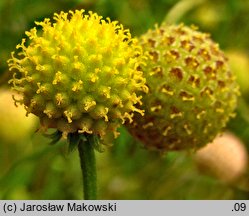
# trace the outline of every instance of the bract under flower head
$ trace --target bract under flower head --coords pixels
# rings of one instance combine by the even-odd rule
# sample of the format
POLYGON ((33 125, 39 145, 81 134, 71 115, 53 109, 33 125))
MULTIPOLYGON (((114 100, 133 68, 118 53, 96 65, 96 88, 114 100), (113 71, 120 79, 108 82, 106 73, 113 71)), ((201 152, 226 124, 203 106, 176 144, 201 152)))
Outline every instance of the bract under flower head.
POLYGON ((66 135, 74 132, 96 134, 103 138, 110 134, 117 135, 116 128, 128 118, 132 122, 133 111, 144 113, 135 106, 141 103, 140 99, 139 92, 146 91, 145 80, 142 75, 142 72, 137 70, 142 62, 141 49, 131 37, 129 30, 123 28, 123 26, 116 21, 112 22, 107 17, 106 21, 95 13, 84 14, 84 10, 76 10, 68 13, 62 12, 58 14, 54 13, 54 23, 49 19, 39 22, 35 22, 40 31, 36 27, 25 33, 30 40, 23 39, 21 44, 17 45, 17 58, 12 52, 12 57, 8 62, 10 70, 14 72, 13 78, 10 82, 15 90, 23 95, 22 99, 15 102, 24 105, 28 113, 32 113, 39 116, 42 128, 56 128, 66 135))

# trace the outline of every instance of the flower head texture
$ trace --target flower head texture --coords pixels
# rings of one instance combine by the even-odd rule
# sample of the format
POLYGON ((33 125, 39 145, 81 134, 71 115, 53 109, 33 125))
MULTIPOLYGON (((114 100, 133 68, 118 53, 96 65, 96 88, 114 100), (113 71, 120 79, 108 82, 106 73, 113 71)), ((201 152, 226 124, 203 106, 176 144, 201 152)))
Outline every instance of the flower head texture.
POLYGON ((164 25, 148 32, 141 36, 140 43, 145 51, 147 52, 148 58, 145 65, 140 68, 144 73, 149 89, 149 93, 143 96, 142 102, 145 115, 143 118, 136 116, 130 129, 131 133, 144 143, 149 149, 153 149, 165 151, 174 150, 181 150, 201 147, 209 142, 224 128, 230 117, 234 115, 233 112, 236 106, 239 93, 238 86, 233 75, 228 66, 227 60, 217 44, 213 42, 208 34, 202 33, 193 28, 182 25, 164 25))
POLYGON ((141 48, 131 36, 129 30, 124 29, 122 25, 115 21, 111 22, 107 17, 106 21, 95 13, 90 12, 87 14, 82 10, 76 10, 68 13, 62 12, 58 14, 54 13, 53 22, 49 19, 39 22, 35 22, 38 27, 26 32, 28 40, 22 38, 22 43, 17 46, 17 55, 13 52, 12 57, 8 62, 10 70, 14 72, 13 78, 10 82, 15 90, 23 95, 22 100, 16 100, 16 103, 24 104, 27 113, 32 113, 39 116, 42 128, 56 128, 65 134, 77 132, 92 134, 96 134, 103 138, 110 135, 117 136, 117 127, 128 119, 132 121, 133 112, 144 113, 135 106, 141 103, 141 98, 140 93, 146 91, 145 80, 141 71, 137 69, 143 61, 141 54, 141 48))

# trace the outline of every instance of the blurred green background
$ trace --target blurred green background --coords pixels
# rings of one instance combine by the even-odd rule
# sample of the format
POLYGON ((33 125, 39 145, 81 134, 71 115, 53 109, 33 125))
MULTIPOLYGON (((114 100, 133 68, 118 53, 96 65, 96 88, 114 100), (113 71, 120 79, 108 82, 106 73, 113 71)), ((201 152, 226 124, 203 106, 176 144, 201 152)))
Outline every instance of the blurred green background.
MULTIPOLYGON (((91 10, 105 17, 120 21, 125 27, 130 29, 133 36, 138 36, 146 32, 149 28, 153 28, 156 23, 160 24, 165 20, 171 23, 181 23, 198 25, 201 31, 209 32, 213 38, 227 54, 233 70, 237 75, 242 94, 240 98, 236 117, 229 122, 228 129, 238 136, 249 150, 249 84, 248 80, 249 72, 249 1, 241 0, 154 0, 55 0, 0 0, 0 89, 8 88, 7 83, 11 75, 8 71, 6 62, 15 47, 25 35, 25 31, 33 27, 35 20, 42 20, 46 17, 52 17, 53 13, 62 10, 79 9, 91 10)), ((219 179, 201 174, 198 170, 190 152, 173 152, 162 155, 155 152, 148 152, 127 133, 125 129, 121 128, 121 134, 112 147, 106 149, 104 153, 97 153, 97 158, 99 189, 99 199, 249 199, 249 180, 248 173, 238 182, 231 184, 222 183, 219 179)), ((0 130, 10 135, 0 138, 0 199, 82 199, 81 173, 77 151, 67 154, 67 143, 62 140, 56 146, 49 146, 49 140, 36 130, 40 126, 34 119, 32 128, 21 133, 28 133, 21 138, 11 135, 21 129, 25 123, 21 120, 15 123, 8 121, 4 124, 0 124, 0 130)), ((10 110, 11 105, 3 100, 0 95, 0 121, 3 122, 4 110, 10 110)), ((8 113, 12 118, 16 118, 16 113, 8 113)))

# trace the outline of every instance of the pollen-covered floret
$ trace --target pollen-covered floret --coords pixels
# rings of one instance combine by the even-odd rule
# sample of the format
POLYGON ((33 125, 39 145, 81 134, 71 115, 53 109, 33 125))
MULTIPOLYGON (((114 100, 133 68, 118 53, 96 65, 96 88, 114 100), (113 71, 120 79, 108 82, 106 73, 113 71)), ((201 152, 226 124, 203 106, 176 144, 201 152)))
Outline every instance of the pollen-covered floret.
POLYGON ((142 71, 136 70, 143 61, 143 57, 141 57, 141 48, 131 36, 129 30, 124 29, 117 21, 112 22, 107 17, 106 21, 95 13, 84 14, 84 10, 77 10, 68 13, 62 12, 59 14, 54 13, 53 22, 49 19, 39 22, 35 22, 39 29, 35 27, 26 33, 29 40, 23 39, 21 44, 17 45, 17 57, 12 52, 12 57, 8 62, 10 70, 14 72, 13 78, 10 82, 15 90, 23 95, 22 100, 16 100, 16 103, 24 104, 28 114, 29 112, 39 116, 42 128, 56 128, 65 134, 76 132, 94 134, 98 135, 102 138, 109 134, 117 135, 116 128, 127 119, 132 120, 133 112, 144 113, 139 109, 135 107, 141 103, 141 98, 140 93, 146 91, 145 80, 142 75, 142 71))
POLYGON ((226 58, 218 45, 211 40, 209 35, 201 32, 197 31, 195 27, 190 28, 183 25, 168 25, 164 24, 154 30, 150 30, 140 38, 140 43, 145 51, 147 52, 148 58, 145 65, 140 68, 144 73, 149 89, 149 93, 143 96, 142 103, 146 115, 142 118, 135 116, 130 132, 143 142, 146 147, 163 151, 172 150, 180 150, 200 147, 211 141, 222 128, 224 128, 230 117, 234 115, 233 111, 235 109, 239 92, 235 79, 228 66, 226 58))

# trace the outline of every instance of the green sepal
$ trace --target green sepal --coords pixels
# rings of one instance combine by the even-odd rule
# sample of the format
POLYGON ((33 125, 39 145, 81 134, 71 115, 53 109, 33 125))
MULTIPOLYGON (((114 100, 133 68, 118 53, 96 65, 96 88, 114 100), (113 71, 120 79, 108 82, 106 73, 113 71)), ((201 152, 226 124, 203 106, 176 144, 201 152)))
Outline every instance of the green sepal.
POLYGON ((57 129, 54 133, 48 134, 44 134, 44 136, 52 140, 51 141, 49 144, 49 145, 53 145, 57 143, 61 138, 62 136, 62 132, 58 130, 57 129))
POLYGON ((99 139, 99 136, 91 134, 83 133, 85 134, 80 134, 76 132, 77 133, 69 133, 67 137, 67 138, 69 144, 68 151, 70 152, 74 151, 77 147, 79 144, 81 140, 83 143, 88 141, 90 143, 93 145, 94 149, 98 151, 99 152, 103 152, 104 150, 101 143, 99 139))
POLYGON ((93 144, 94 149, 98 151, 99 152, 104 152, 104 149, 100 141, 99 136, 95 135, 88 135, 89 142, 93 144))
POLYGON ((69 143, 68 150, 69 153, 75 150, 78 146, 81 140, 83 142, 87 141, 87 138, 85 134, 80 134, 76 132, 77 133, 69 133, 67 137, 68 143, 69 143))

